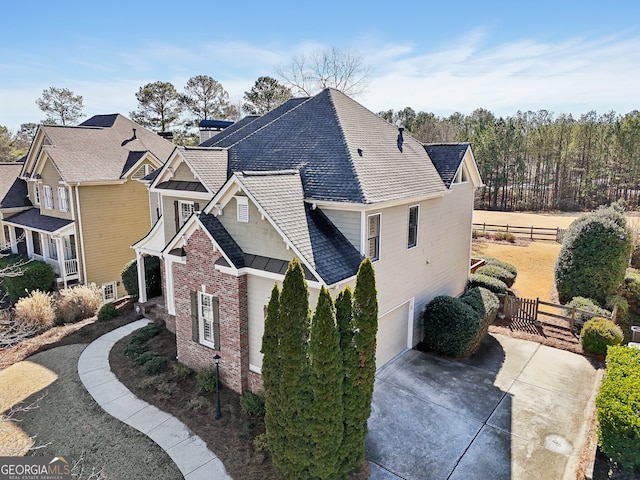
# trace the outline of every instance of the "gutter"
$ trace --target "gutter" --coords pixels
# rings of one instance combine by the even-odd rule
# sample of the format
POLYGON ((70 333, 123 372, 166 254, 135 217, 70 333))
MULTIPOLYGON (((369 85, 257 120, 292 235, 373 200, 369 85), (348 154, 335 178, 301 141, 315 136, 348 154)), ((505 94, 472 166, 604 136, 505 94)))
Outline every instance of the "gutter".
POLYGON ((84 243, 82 224, 80 204, 79 197, 79 182, 75 186, 76 208, 77 208, 78 224, 79 235, 78 236, 80 240, 80 247, 82 259, 82 277, 86 285, 88 281, 86 274, 86 263, 84 243))

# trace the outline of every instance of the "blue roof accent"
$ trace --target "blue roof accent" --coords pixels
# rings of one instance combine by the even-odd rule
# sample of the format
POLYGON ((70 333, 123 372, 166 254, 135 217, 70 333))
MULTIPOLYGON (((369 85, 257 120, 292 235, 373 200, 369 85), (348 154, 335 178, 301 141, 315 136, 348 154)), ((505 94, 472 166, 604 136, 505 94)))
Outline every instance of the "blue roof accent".
POLYGON ((119 114, 104 114, 102 115, 95 115, 91 117, 83 122, 78 125, 80 126, 100 127, 109 128, 113 126, 119 114))
POLYGON ((456 173, 470 144, 468 143, 462 143, 450 144, 425 144, 424 147, 431 160, 447 188, 449 188, 454 179, 456 173))
POLYGON ((231 121, 217 120, 210 120, 206 119, 199 122, 199 128, 211 128, 224 129, 230 126, 235 122, 231 121))

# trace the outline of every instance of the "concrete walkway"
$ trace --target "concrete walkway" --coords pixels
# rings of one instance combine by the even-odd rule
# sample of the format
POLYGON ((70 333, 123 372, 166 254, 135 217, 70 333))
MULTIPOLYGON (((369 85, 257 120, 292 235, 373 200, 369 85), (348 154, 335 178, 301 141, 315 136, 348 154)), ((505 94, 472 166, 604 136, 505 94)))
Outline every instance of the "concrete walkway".
POLYGON ((167 452, 187 480, 216 480, 231 479, 220 460, 207 447, 205 442, 191 431, 175 417, 138 398, 121 383, 111 371, 109 363, 109 352, 117 341, 149 323, 149 320, 139 320, 107 333, 87 346, 78 360, 78 373, 86 389, 101 407, 109 414, 145 434, 167 452))
POLYGON ((495 479, 526 480, 534 478, 574 479, 581 452, 586 443, 588 421, 593 412, 594 400, 602 374, 601 365, 582 356, 528 341, 497 335, 486 335, 478 352, 467 360, 455 361, 412 350, 404 354, 377 374, 366 448, 371 467, 371 480, 426 479, 495 479))

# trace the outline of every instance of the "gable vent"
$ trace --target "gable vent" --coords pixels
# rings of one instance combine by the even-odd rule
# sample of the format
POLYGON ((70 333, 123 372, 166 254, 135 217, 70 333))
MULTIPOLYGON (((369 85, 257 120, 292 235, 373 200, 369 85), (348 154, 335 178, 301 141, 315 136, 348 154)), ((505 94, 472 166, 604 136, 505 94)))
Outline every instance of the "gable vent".
POLYGON ((237 207, 237 221, 241 223, 249 223, 249 211, 248 198, 246 197, 238 196, 236 197, 237 207))

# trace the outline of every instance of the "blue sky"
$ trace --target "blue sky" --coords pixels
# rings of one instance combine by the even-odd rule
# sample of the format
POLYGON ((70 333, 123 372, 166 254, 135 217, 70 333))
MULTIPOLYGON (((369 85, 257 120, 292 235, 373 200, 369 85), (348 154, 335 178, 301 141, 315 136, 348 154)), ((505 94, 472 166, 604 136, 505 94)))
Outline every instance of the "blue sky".
POLYGON ((640 108, 640 4, 637 0, 583 1, 564 0, 527 2, 460 0, 453 2, 405 1, 327 1, 309 2, 255 1, 217 2, 119 1, 90 2, 33 0, 28 2, 12 2, 2 7, 4 20, 0 32, 0 123, 15 131, 20 124, 45 118, 34 102, 49 86, 65 87, 84 97, 85 115, 120 112, 127 115, 138 106, 134 96, 139 87, 154 80, 170 81, 181 91, 188 77, 205 73, 220 81, 236 103, 261 75, 277 76, 274 67, 288 63, 293 56, 333 46, 357 51, 371 68, 369 88, 357 100, 373 111, 410 107, 444 116, 457 112, 470 113, 481 106, 505 117, 520 111, 545 109, 577 116, 588 111, 625 113, 640 108))

